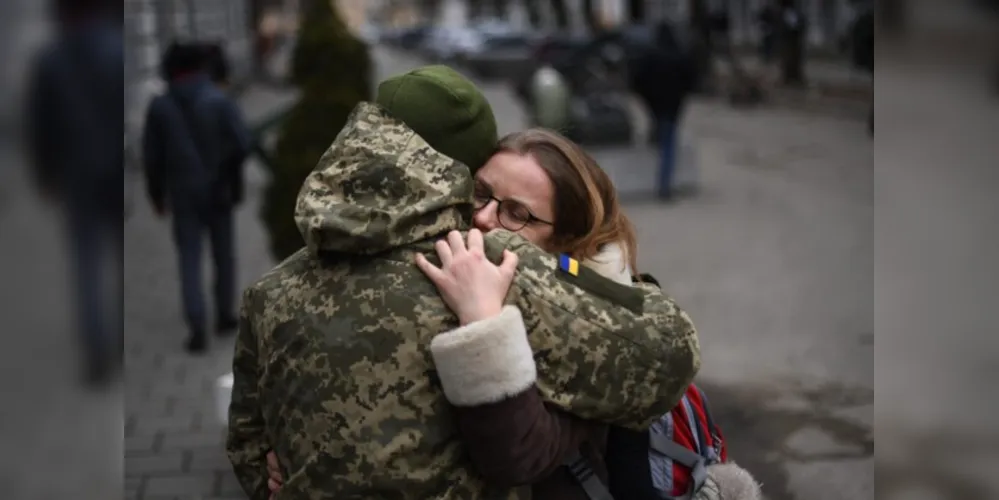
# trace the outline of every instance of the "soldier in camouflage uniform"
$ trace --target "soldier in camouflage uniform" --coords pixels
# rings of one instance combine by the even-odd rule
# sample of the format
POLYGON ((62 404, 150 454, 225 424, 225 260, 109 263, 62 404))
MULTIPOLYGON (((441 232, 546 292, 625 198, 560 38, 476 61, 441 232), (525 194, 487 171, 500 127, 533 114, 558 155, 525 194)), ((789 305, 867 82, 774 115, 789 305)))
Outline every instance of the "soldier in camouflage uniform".
MULTIPOLYGON (((472 84, 448 68, 430 66, 387 81, 379 87, 377 103, 361 103, 301 189, 295 216, 308 245, 261 278, 244 293, 233 365, 234 378, 227 449, 240 483, 253 499, 268 498, 265 454, 273 448, 287 474, 278 498, 429 499, 525 498, 525 490, 491 487, 476 475, 465 453, 434 367, 429 347, 435 335, 458 327, 458 320, 441 299, 435 287, 412 262, 418 252, 437 262, 433 243, 451 230, 471 227, 473 181, 468 166, 481 167, 496 142, 495 120, 486 100, 472 84)), ((484 242, 489 259, 498 262, 505 249, 518 254, 520 264, 506 301, 520 309, 536 362, 536 383, 545 399, 556 407, 584 418, 641 430, 674 406, 699 367, 699 347, 691 320, 653 285, 621 286, 584 267, 572 274, 558 271, 558 260, 511 232, 492 231, 484 242)))

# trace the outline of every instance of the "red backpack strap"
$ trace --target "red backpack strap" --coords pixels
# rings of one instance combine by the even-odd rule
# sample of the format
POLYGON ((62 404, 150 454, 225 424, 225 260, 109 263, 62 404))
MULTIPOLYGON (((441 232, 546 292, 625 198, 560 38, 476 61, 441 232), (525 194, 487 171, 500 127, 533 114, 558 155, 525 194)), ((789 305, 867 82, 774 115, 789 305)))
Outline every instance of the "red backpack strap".
POLYGON ((706 453, 709 448, 711 443, 707 440, 699 420, 701 416, 696 410, 688 394, 685 394, 681 400, 688 425, 694 437, 695 452, 708 459, 712 458, 706 453))
POLYGON ((691 472, 689 490, 681 496, 672 498, 679 500, 688 500, 693 498, 694 494, 700 490, 706 480, 707 474, 707 460, 699 454, 680 445, 662 434, 650 433, 650 447, 655 451, 689 468, 691 472))
MULTIPOLYGON (((703 441, 708 448, 713 451, 714 456, 706 457, 714 463, 726 461, 726 453, 723 435, 720 429, 714 422, 706 395, 696 385, 691 384, 690 388, 696 395, 700 401, 704 416, 707 430, 710 434, 711 441, 703 441)), ((699 441, 704 439, 700 425, 698 428, 698 437, 699 441)), ((702 448, 701 452, 703 455, 704 451, 702 448)))

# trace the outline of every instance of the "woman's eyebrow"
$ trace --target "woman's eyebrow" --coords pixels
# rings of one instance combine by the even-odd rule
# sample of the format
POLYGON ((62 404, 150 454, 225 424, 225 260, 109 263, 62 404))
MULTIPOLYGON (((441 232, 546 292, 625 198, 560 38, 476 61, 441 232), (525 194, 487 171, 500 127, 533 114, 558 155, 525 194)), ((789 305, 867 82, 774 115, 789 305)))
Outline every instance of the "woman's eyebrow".
MULTIPOLYGON (((509 196, 511 197, 503 198, 503 200, 509 200, 514 202, 522 206, 527 209, 533 214, 538 211, 533 205, 533 203, 518 196, 509 196)), ((489 182, 483 179, 476 179, 476 181, 488 190, 489 190, 490 194, 495 196, 495 191, 489 182)))
POLYGON ((510 196, 509 200, 514 202, 525 208, 533 214, 537 213, 537 210, 530 201, 516 196, 510 196))

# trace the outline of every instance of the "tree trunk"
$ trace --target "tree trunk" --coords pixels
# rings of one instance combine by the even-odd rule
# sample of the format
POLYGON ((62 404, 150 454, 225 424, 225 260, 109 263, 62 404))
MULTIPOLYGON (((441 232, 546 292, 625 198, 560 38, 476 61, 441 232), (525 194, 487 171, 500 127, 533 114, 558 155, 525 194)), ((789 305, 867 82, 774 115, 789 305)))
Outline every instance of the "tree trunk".
POLYGON ((787 1, 780 13, 778 33, 778 44, 780 52, 780 59, 782 79, 783 84, 789 86, 803 86, 805 82, 804 68, 806 27, 803 15, 797 7, 793 6, 793 2, 787 1), (788 24, 787 9, 792 9, 798 15, 798 24, 788 24))
POLYGON ((526 12, 529 24, 533 28, 537 29, 542 27, 542 23, 540 7, 539 3, 535 0, 532 0, 525 3, 526 12))
POLYGON ((482 19, 484 15, 484 4, 485 0, 466 0, 467 8, 467 19, 472 22, 476 22, 482 19))
POLYGON ((508 6, 509 8, 508 0, 491 0, 492 8, 493 9, 492 13, 497 19, 504 20, 508 19, 508 6))
POLYGON ((561 30, 567 30, 569 26, 568 12, 566 7, 565 0, 551 0, 551 4, 556 20, 557 27, 561 30))
POLYGON ((441 0, 422 0, 419 5, 420 7, 420 16, 425 22, 434 23, 439 19, 441 4, 441 0))
POLYGON ((646 16, 646 2, 643 0, 629 0, 628 6, 629 12, 629 19, 631 23, 638 24, 644 23, 646 16))
POLYGON ((584 22, 591 33, 595 33, 601 30, 600 29, 599 22, 593 0, 583 0, 582 7, 584 22))
POLYGON ((697 91, 709 91, 713 84, 713 66, 714 50, 710 27, 707 3, 703 0, 688 0, 689 28, 692 32, 692 39, 691 56, 694 60, 695 74, 695 87, 697 91))
POLYGON ((253 52, 251 72, 254 76, 259 78, 264 75, 264 71, 265 65, 264 56, 259 39, 260 35, 259 30, 261 19, 263 15, 263 0, 250 0, 247 12, 247 20, 250 30, 249 34, 254 48, 253 52))

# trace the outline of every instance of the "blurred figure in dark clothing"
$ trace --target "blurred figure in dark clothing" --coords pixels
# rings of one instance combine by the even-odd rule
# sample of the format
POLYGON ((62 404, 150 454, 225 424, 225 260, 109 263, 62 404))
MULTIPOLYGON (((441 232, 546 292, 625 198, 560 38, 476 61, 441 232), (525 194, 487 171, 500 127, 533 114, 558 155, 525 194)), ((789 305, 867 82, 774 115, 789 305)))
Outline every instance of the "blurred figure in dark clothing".
MULTIPOLYGON (((44 197, 60 206, 65 216, 73 271, 79 332, 82 339, 86 381, 99 385, 109 382, 120 367, 123 343, 120 315, 108 309, 121 306, 121 289, 116 290, 117 297, 109 297, 102 284, 105 267, 111 261, 114 272, 122 273, 122 259, 124 203, 119 196, 124 180, 123 138, 124 50, 120 18, 115 18, 116 6, 103 0, 56 0, 53 5, 57 31, 54 40, 43 49, 34 63, 28 89, 26 145, 36 184, 44 197)), ((121 286, 121 274, 113 283, 121 286)))
MULTIPOLYGON (((874 37, 875 23, 873 6, 870 1, 854 0, 853 4, 856 10, 856 15, 850 28, 850 39, 851 59, 854 66, 868 72, 873 76, 874 68, 874 37)), ((874 107, 872 101, 868 122, 869 133, 873 136, 874 126, 874 107)))
POLYGON ((207 347, 207 314, 202 288, 202 251, 205 232, 210 238, 215 274, 216 332, 229 335, 236 327, 235 304, 235 261, 233 209, 239 197, 233 165, 241 165, 247 154, 250 142, 248 130, 235 103, 209 79, 206 69, 207 61, 203 46, 174 43, 168 48, 163 61, 163 74, 168 83, 168 91, 153 100, 148 109, 143 138, 143 153, 148 194, 156 213, 162 217, 171 212, 174 241, 178 249, 183 307, 190 332, 186 347, 191 353, 203 352, 207 347))
POLYGON ((656 44, 639 57, 636 65, 632 72, 632 88, 645 104, 651 115, 660 153, 658 196, 665 201, 671 199, 673 194, 672 181, 675 164, 677 141, 677 134, 684 106, 694 87, 695 73, 694 61, 681 48, 669 24, 663 23, 656 28, 656 44))
POLYGON ((782 84, 789 86, 803 86, 806 82, 804 70, 805 44, 805 38, 808 27, 808 21, 802 10, 798 6, 796 0, 779 0, 779 16, 777 26, 777 40, 781 63, 782 84))
POLYGON ((773 60, 776 43, 776 36, 779 13, 774 1, 768 1, 760 10, 757 16, 757 20, 761 35, 760 43, 760 57, 764 64, 770 64, 773 60))

